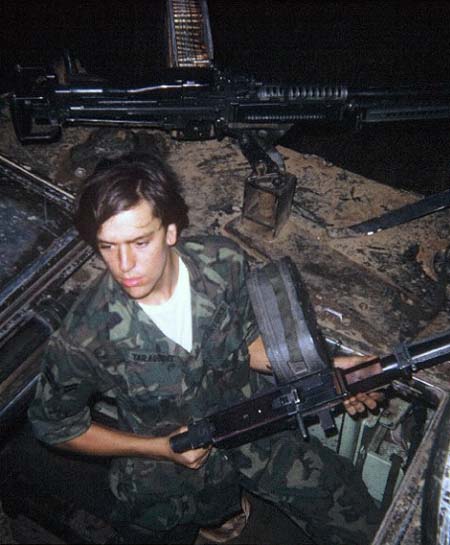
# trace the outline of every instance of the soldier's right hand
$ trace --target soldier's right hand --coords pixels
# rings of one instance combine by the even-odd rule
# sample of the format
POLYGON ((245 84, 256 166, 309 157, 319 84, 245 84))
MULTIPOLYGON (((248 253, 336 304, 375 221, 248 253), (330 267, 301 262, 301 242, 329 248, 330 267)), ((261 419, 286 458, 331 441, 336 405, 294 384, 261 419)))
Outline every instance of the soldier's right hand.
POLYGON ((206 461, 211 451, 212 447, 194 449, 186 451, 182 453, 177 453, 173 451, 170 445, 170 438, 174 435, 186 432, 188 428, 183 426, 171 434, 167 437, 168 449, 168 459, 178 464, 191 469, 199 469, 206 461))

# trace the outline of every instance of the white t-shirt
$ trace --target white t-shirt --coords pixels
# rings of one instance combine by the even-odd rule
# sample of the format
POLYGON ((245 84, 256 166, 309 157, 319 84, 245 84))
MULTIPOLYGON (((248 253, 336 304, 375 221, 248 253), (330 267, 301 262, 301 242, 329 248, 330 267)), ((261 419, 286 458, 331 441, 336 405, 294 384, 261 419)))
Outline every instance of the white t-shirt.
POLYGON ((190 352, 192 348, 192 320, 191 299, 190 282, 188 269, 179 256, 179 270, 177 284, 171 298, 167 301, 158 305, 152 305, 139 303, 141 307, 163 333, 169 338, 190 352))

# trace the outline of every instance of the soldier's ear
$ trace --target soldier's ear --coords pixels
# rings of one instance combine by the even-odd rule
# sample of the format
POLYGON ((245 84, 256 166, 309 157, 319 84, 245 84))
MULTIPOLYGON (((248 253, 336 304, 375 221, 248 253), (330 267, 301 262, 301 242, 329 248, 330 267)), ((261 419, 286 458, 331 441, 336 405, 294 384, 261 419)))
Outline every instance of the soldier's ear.
POLYGON ((166 242, 169 246, 173 246, 175 245, 177 241, 177 237, 178 233, 177 232, 177 228, 176 224, 172 223, 167 226, 166 233, 166 242))

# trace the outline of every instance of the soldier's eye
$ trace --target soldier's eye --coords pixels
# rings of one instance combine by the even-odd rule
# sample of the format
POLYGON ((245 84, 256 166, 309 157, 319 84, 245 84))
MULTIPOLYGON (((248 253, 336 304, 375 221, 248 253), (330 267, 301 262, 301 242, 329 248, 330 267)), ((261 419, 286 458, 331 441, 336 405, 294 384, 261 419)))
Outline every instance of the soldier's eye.
POLYGON ((99 250, 108 250, 112 248, 112 246, 111 244, 103 243, 98 244, 99 250))

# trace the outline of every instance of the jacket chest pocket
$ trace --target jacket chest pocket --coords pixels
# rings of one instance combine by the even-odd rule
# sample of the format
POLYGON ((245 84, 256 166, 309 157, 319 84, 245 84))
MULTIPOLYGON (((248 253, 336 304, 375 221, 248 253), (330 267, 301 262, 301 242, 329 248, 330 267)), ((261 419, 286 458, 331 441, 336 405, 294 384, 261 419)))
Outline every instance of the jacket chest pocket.
POLYGON ((181 363, 177 357, 164 354, 148 354, 140 352, 131 352, 126 355, 125 368, 125 377, 127 382, 129 395, 137 401, 143 403, 156 397, 169 398, 176 398, 181 396, 182 388, 182 378, 181 363))
POLYGON ((124 377, 127 385, 128 397, 142 423, 153 426, 159 427, 172 422, 179 422, 182 415, 182 403, 183 381, 182 363, 177 357, 164 354, 147 354, 140 352, 127 352, 124 369, 125 373, 124 377))

